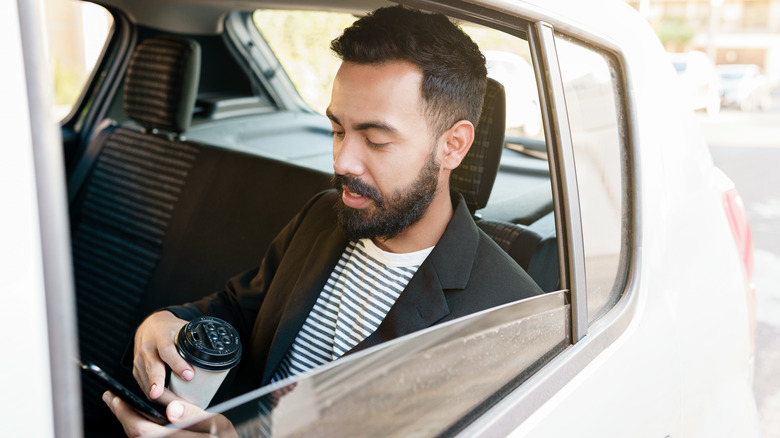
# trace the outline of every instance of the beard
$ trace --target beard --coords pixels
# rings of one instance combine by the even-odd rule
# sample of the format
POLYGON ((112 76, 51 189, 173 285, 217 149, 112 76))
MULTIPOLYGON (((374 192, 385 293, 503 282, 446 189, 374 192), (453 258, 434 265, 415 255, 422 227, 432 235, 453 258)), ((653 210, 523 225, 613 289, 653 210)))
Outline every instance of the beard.
POLYGON ((379 238, 386 240, 395 237, 423 217, 434 198, 438 185, 438 175, 440 168, 440 164, 432 153, 430 157, 418 174, 416 180, 403 190, 396 190, 391 199, 385 200, 378 188, 370 185, 355 177, 340 175, 334 175, 332 182, 335 188, 341 192, 345 186, 347 191, 369 198, 374 201, 374 206, 363 209, 355 209, 348 207, 342 202, 336 202, 338 224, 349 240, 370 239, 379 238))

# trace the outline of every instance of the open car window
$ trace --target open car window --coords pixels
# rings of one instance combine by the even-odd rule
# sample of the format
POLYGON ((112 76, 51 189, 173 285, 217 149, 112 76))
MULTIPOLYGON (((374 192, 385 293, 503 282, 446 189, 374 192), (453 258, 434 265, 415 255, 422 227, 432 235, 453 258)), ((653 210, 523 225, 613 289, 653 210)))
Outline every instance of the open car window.
MULTIPOLYGON (((587 306, 585 326, 607 312, 620 297, 623 285, 627 218, 623 181, 625 166, 621 96, 616 65, 607 55, 556 33, 557 56, 553 61, 560 67, 560 95, 547 95, 547 99, 566 99, 565 125, 570 130, 571 142, 554 146, 571 148, 577 171, 573 186, 579 195, 575 228, 581 230, 586 281, 577 291, 566 290, 559 253, 567 244, 561 240, 553 207, 557 196, 551 177, 548 155, 543 103, 537 86, 550 78, 541 79, 528 38, 464 22, 462 26, 485 52, 490 77, 503 84, 507 97, 505 147, 500 168, 488 205, 477 213, 477 221, 495 221, 533 230, 548 239, 538 245, 553 249, 540 262, 552 278, 543 295, 477 314, 395 340, 329 364, 312 372, 265 387, 215 407, 213 411, 228 418, 241 435, 298 436, 352 432, 369 435, 377 433, 405 436, 416 432, 428 436, 456 434, 510 393, 523 390, 523 383, 574 344, 572 293, 579 293, 587 306)), ((327 92, 339 62, 330 60, 329 75, 316 77, 314 68, 306 67, 306 56, 283 52, 306 38, 296 13, 257 11, 253 20, 278 57, 301 95, 318 112, 327 102, 327 92), (281 23, 296 30, 285 30, 281 23)), ((572 206, 559 199, 561 211, 572 206)), ((573 167, 557 170, 575 174, 573 167)), ((340 18, 347 23, 354 18, 346 15, 340 18)))
MULTIPOLYGON (((621 296, 626 223, 622 116, 618 69, 609 56, 531 20, 513 19, 511 25, 454 11, 454 18, 482 49, 487 61, 488 77, 500 84, 506 96, 499 169, 487 203, 473 212, 476 224, 540 286, 544 294, 456 320, 332 362, 303 375, 261 388, 212 408, 245 435, 306 436, 314 432, 331 435, 351 429, 367 436, 393 429, 398 437, 421 431, 426 435, 451 435, 468 426, 512 392, 524 391, 524 384, 587 335, 588 324, 607 312, 621 296)), ((202 76, 195 107, 196 117, 185 138, 205 144, 193 144, 191 156, 240 152, 218 163, 242 162, 219 176, 236 173, 241 166, 263 157, 269 169, 282 169, 283 165, 309 166, 321 173, 305 173, 319 184, 332 171, 329 123, 323 115, 339 63, 326 44, 354 20, 355 15, 330 12, 260 10, 253 12, 233 12, 225 16, 225 35, 196 35, 203 51, 202 76), (225 96, 225 82, 241 91, 225 96)), ((249 200, 239 204, 267 207, 282 226, 295 211, 281 212, 296 207, 254 196, 265 188, 244 191, 249 200)), ((184 302, 188 299, 153 294, 142 305, 159 309, 154 300, 184 302)), ((178 213, 178 220, 211 219, 198 204, 197 214, 178 213)), ((218 221, 203 223, 203 230, 226 230, 239 227, 218 221)), ((204 177, 201 189, 221 199, 228 198, 204 177)), ((234 244, 227 250, 209 251, 225 261, 225 252, 245 263, 234 244)), ((187 248, 174 260, 190 272, 189 256, 195 254, 187 248)), ((244 183, 264 184, 249 165, 244 183)), ((263 246, 247 242, 245 252, 255 257, 263 246)), ((219 232, 203 232, 221 245, 228 240, 219 232)), ((139 37, 149 38, 161 31, 143 27, 139 37)), ((92 262, 92 253, 76 259, 85 266, 92 262)), ((106 352, 105 345, 93 342, 94 351, 106 352)), ((77 280, 97 278, 91 271, 77 280)), ((251 228, 268 227, 259 219, 251 228)), ((109 102, 119 111, 120 98, 109 102)), ((254 211, 238 217, 259 217, 254 211)), ((178 237, 176 243, 197 241, 178 237)))

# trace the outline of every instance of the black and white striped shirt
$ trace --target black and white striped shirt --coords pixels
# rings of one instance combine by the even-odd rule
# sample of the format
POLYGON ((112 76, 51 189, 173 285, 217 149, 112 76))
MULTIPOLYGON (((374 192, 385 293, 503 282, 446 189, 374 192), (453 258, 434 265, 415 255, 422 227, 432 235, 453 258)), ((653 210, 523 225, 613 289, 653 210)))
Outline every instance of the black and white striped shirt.
POLYGON ((421 264, 430 253, 434 247, 411 253, 400 254, 383 251, 369 239, 349 242, 346 248, 287 354, 275 372, 273 382, 308 370, 340 357, 375 331, 421 264))

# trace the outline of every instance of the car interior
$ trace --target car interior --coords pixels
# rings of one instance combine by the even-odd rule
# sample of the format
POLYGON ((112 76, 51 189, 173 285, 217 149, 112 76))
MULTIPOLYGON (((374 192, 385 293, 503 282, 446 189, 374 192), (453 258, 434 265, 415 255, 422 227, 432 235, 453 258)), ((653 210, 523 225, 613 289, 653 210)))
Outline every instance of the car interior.
MULTIPOLYGON (((136 387, 127 362, 128 350, 136 325, 153 310, 169 305, 192 301, 221 288, 227 279, 258 264, 271 240, 311 196, 330 187, 330 127, 325 118, 302 106, 282 105, 272 84, 279 67, 258 74, 239 56, 227 56, 237 50, 225 35, 180 35, 136 25, 134 50, 125 63, 114 61, 120 70, 102 116, 91 132, 72 135, 64 132, 81 357, 92 361, 130 387, 136 387)), ((451 186, 462 193, 478 225, 547 291, 556 291, 560 283, 555 221, 547 163, 505 147, 509 140, 505 136, 506 98, 502 84, 490 79, 474 144, 461 166, 451 175, 451 186)), ((96 436, 113 430, 117 424, 101 400, 102 389, 85 380, 83 397, 86 432, 96 436)), ((109 44, 105 54, 120 56, 109 44)), ((65 122, 64 131, 74 129, 73 122, 65 122)))

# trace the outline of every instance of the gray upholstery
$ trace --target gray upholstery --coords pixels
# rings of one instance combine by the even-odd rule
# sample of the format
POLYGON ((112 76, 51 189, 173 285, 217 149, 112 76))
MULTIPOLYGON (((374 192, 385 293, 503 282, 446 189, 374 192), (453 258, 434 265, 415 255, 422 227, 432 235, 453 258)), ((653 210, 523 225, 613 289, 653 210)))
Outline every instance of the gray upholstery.
POLYGON ((488 235, 523 268, 528 271, 529 266, 533 251, 542 239, 542 236, 525 226, 518 224, 504 222, 485 220, 478 220, 478 226, 488 235))
MULTIPOLYGON (((462 193, 472 214, 486 206, 498 171, 499 163, 504 144, 506 109, 506 100, 503 85, 492 79, 488 79, 481 116, 477 126, 473 145, 461 164, 450 176, 451 186, 462 193)), ((477 225, 487 234, 522 267, 527 271, 543 290, 552 291, 558 289, 559 279, 558 255, 553 214, 548 215, 530 226, 475 217, 477 225)))
POLYGON ((199 82, 201 53, 200 47, 195 41, 179 37, 167 35, 148 39, 137 46, 127 70, 124 87, 124 110, 129 117, 145 128, 180 133, 187 130, 190 125, 199 82))
POLYGON ((487 84, 481 115, 476 128, 475 138, 470 150, 458 168, 451 173, 450 180, 451 187, 458 191, 463 195, 467 205, 472 214, 477 210, 484 208, 488 201, 497 173, 502 150, 504 146, 504 137, 506 118, 506 101, 504 87, 498 82, 488 77, 487 84))

